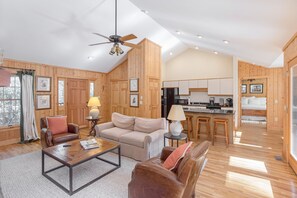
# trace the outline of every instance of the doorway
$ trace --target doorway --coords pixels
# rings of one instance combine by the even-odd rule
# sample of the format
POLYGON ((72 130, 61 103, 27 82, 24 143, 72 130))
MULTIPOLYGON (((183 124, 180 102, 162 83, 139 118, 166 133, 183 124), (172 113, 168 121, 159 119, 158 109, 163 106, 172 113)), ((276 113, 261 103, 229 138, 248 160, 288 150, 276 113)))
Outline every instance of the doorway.
POLYGON ((291 102, 290 107, 291 105, 290 112, 291 116, 290 117, 290 136, 289 134, 290 143, 289 162, 295 171, 296 173, 297 169, 297 65, 296 65, 292 67, 290 73, 291 73, 290 86, 290 93, 291 97, 290 98, 291 102))
POLYGON ((79 124, 80 128, 87 127, 88 125, 86 118, 88 114, 88 109, 87 105, 89 97, 89 87, 88 80, 76 79, 67 79, 67 114, 68 122, 70 123, 74 123, 79 124))

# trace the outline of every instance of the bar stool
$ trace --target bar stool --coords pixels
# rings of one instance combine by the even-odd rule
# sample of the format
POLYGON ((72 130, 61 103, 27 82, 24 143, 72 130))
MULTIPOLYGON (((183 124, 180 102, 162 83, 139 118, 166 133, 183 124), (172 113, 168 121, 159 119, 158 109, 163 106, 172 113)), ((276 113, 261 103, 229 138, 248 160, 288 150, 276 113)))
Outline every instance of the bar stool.
POLYGON ((193 136, 193 132, 192 134, 193 130, 192 120, 193 116, 191 115, 185 115, 186 119, 185 123, 184 121, 183 124, 183 128, 186 122, 187 130, 186 128, 188 139, 190 140, 193 136))
POLYGON ((228 119, 220 118, 214 118, 214 129, 213 134, 212 145, 214 145, 214 142, 215 138, 224 138, 226 143, 226 147, 228 147, 229 141, 228 123, 228 119), (223 125, 224 127, 224 135, 218 135, 217 133, 217 129, 218 125, 223 125))
POLYGON ((205 124, 206 128, 206 132, 207 133, 203 134, 204 135, 206 134, 208 137, 209 140, 211 135, 210 126, 210 117, 206 117, 198 116, 196 119, 196 129, 197 139, 199 139, 199 136, 202 135, 201 131, 201 125, 204 124, 205 124))

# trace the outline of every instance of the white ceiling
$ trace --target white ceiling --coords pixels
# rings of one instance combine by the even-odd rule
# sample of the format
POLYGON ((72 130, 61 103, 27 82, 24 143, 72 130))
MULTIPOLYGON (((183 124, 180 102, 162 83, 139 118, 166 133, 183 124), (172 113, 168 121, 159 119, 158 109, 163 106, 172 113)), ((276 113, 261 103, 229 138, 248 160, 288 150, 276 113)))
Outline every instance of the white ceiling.
MULTIPOLYGON (((105 39, 92 34, 92 32, 97 32, 108 36, 114 34, 114 0, 24 0, 0 0, 0 48, 4 48, 4 57, 14 59, 75 68, 104 72, 110 71, 124 56, 108 55, 112 44, 90 47, 89 44, 107 41, 105 39), (95 58, 92 60, 87 59, 90 56, 95 58)), ((127 0, 118 0, 118 33, 123 36, 132 33, 136 35, 139 39, 131 40, 131 43, 137 43, 146 38, 151 40, 162 46, 163 60, 166 61, 169 57, 169 53, 172 49, 176 49, 180 52, 186 49, 186 45, 144 13, 132 3, 127 0)), ((126 52, 131 48, 123 47, 122 49, 126 52)))
POLYGON ((273 66, 282 65, 283 61, 279 58, 282 52, 282 49, 285 44, 293 35, 297 30, 297 0, 207 0, 189 0, 185 1, 175 0, 152 0, 148 1, 138 0, 130 0, 141 9, 149 11, 149 15, 169 31, 174 34, 177 30, 182 32, 182 35, 175 35, 189 47, 198 46, 203 50, 214 51, 235 56, 242 60, 261 65, 268 66, 273 66), (222 40, 227 40, 231 43, 227 45, 222 40), (202 35, 204 39, 199 39, 196 35, 202 35))
MULTIPOLYGON (((235 56, 242 60, 265 66, 278 66, 282 61, 282 48, 297 30, 297 0, 247 0, 243 1, 233 0, 189 0, 185 1, 175 0, 150 1, 136 0, 119 0, 119 22, 118 33, 123 36, 132 33, 139 37, 131 43, 137 43, 143 39, 148 38, 162 46, 163 62, 190 47, 199 46, 201 50, 210 51, 217 51, 224 54, 235 56), (142 9, 150 11, 147 15, 140 11, 142 9), (231 44, 226 45, 221 40, 228 40, 231 44), (182 31, 181 35, 176 35, 176 30, 182 31), (198 34, 203 36, 202 40, 198 38, 198 34), (173 56, 168 55, 172 50, 173 56)), ((114 33, 114 0, 4 0, 0 0, 0 48, 4 49, 4 57, 34 62, 105 72, 110 71, 124 56, 112 56, 108 54, 112 44, 91 47, 87 46, 92 43, 105 42, 104 38, 91 34, 94 31, 108 36, 114 33), (92 60, 88 60, 89 55, 95 58, 92 60)), ((126 53, 130 48, 122 47, 126 53)))

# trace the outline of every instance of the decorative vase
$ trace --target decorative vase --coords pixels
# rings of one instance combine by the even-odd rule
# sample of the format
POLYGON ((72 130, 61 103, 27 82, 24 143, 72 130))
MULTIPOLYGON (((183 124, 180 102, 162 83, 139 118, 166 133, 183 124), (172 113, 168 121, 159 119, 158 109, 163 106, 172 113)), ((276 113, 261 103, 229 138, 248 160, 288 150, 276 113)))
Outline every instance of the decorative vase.
POLYGON ((95 106, 93 107, 92 107, 89 113, 89 117, 90 116, 94 119, 100 118, 99 117, 99 113, 100 113, 98 108, 95 106))
POLYGON ((179 136, 181 133, 183 129, 183 127, 181 123, 179 122, 181 121, 172 121, 172 123, 170 125, 170 131, 173 136, 179 136))

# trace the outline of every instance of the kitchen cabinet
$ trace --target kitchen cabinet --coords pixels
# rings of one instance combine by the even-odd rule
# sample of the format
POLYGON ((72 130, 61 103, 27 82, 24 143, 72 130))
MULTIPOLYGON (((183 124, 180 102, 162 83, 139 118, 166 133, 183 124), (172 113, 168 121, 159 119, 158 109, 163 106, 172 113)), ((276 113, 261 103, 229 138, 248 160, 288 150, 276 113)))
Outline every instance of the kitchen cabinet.
POLYGON ((233 79, 229 78, 227 79, 214 79, 208 80, 208 95, 233 95, 233 79))
POLYGON ((210 79, 212 80, 208 80, 208 95, 220 95, 220 79, 210 79))
POLYGON ((179 87, 179 82, 177 81, 164 81, 163 83, 163 87, 166 88, 175 88, 179 87))
POLYGON ((208 80, 198 80, 198 84, 197 82, 198 85, 197 88, 208 88, 208 80))
POLYGON ((189 83, 189 88, 198 88, 198 80, 192 80, 188 81, 189 83))
POLYGON ((190 94, 189 89, 189 82, 187 81, 179 81, 179 95, 189 95, 190 94))

